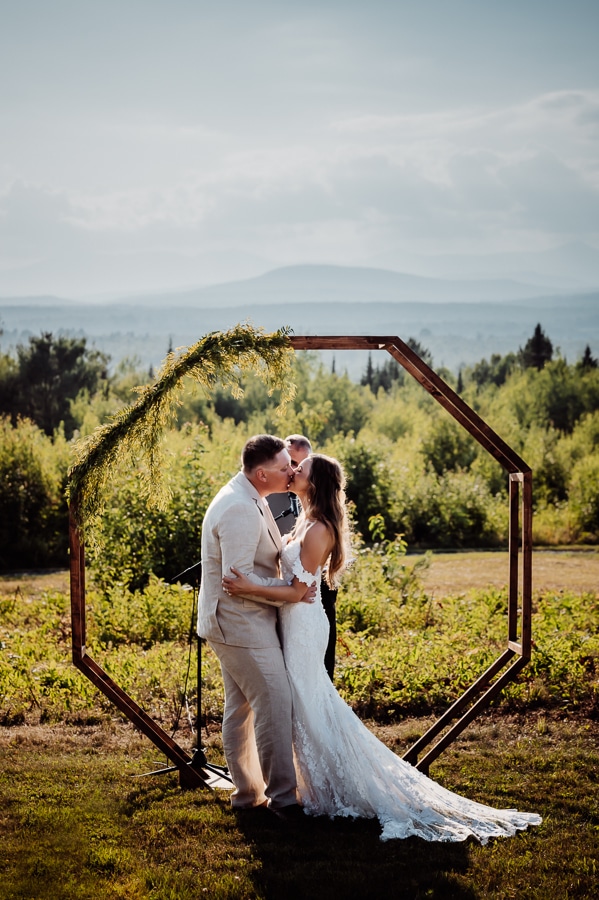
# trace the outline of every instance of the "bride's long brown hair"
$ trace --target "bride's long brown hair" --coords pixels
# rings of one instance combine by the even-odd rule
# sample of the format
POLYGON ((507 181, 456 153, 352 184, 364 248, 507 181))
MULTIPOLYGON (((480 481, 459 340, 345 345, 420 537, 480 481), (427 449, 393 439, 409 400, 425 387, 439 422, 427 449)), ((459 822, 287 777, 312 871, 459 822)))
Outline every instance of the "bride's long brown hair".
POLYGON ((346 511, 345 496, 346 479, 342 468, 338 461, 322 454, 314 454, 310 456, 311 464, 306 498, 307 502, 306 514, 311 518, 322 522, 333 535, 334 541, 325 573, 325 578, 330 587, 336 587, 340 576, 347 564, 349 545, 349 525, 346 511))

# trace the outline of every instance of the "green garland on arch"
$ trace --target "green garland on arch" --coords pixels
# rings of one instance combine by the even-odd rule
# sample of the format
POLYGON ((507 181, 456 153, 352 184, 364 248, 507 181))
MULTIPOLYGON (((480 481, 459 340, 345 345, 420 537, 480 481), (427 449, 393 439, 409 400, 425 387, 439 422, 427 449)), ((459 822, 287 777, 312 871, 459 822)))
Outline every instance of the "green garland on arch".
POLYGON ((270 394, 278 387, 281 391, 280 409, 294 396, 295 386, 290 379, 293 351, 289 339, 290 329, 286 327, 269 334, 248 324, 239 324, 224 332, 213 332, 203 337, 190 348, 168 354, 153 384, 136 388, 139 396, 135 403, 120 410, 110 423, 100 426, 90 435, 76 442, 74 446, 74 462, 69 472, 67 495, 80 527, 102 513, 105 490, 115 467, 128 459, 147 463, 142 469, 140 487, 152 505, 163 507, 168 496, 161 477, 161 439, 165 428, 172 423, 184 389, 184 378, 189 377, 207 388, 212 388, 218 383, 231 388, 237 398, 243 394, 239 380, 242 372, 253 370, 266 382, 270 394))

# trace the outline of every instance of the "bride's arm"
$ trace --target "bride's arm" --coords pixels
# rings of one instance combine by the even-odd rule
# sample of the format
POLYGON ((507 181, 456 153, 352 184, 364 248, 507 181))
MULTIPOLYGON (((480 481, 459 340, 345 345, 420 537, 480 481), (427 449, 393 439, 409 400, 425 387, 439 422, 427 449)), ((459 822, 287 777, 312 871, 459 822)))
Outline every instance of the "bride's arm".
POLYGON ((232 595, 252 595, 261 597, 267 600, 290 602, 312 602, 316 591, 317 573, 330 554, 333 543, 333 539, 327 527, 322 522, 313 522, 303 536, 300 553, 300 563, 305 577, 301 580, 296 574, 290 584, 279 586, 269 586, 256 583, 233 566, 230 571, 237 577, 224 576, 222 582, 224 591, 232 595), (310 576, 315 580, 310 583, 310 576), (308 583, 308 591, 305 590, 308 583))
POLYGON ((230 570, 235 577, 223 576, 222 583, 225 592, 233 596, 244 595, 258 596, 267 600, 283 602, 313 602, 316 591, 316 577, 312 584, 307 586, 295 576, 291 583, 277 586, 269 586, 256 583, 239 570, 232 566, 230 570))

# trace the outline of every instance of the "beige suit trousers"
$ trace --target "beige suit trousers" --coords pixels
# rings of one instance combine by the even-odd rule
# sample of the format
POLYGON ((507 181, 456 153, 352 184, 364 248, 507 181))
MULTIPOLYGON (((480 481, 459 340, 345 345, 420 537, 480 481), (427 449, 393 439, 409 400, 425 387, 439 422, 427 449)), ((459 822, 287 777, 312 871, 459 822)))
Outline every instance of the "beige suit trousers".
POLYGON ((232 807, 245 808, 262 804, 267 799, 272 808, 280 808, 297 802, 295 769, 293 759, 291 721, 291 693, 281 647, 248 648, 208 641, 220 661, 225 689, 225 707, 222 732, 225 756, 235 787, 231 797, 232 807))

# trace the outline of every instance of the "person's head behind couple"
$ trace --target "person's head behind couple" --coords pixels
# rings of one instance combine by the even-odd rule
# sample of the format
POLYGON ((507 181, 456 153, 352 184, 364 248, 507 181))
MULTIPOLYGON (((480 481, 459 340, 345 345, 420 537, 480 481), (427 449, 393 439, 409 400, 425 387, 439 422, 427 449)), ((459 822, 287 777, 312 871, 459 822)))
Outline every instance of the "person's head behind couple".
POLYGON ((308 438, 300 434, 289 434, 284 440, 285 445, 290 454, 292 464, 295 468, 312 453, 312 447, 308 438))

